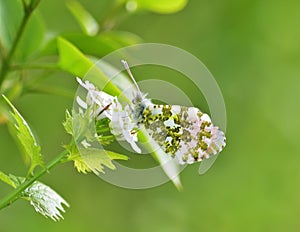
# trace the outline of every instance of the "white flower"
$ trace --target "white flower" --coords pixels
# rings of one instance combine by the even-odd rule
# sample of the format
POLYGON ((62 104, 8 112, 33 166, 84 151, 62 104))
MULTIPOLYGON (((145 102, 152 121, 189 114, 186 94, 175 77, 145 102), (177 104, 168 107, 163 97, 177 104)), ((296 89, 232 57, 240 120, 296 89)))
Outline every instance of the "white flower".
POLYGON ((79 106, 85 109, 89 108, 91 106, 93 110, 93 116, 98 118, 99 119, 106 117, 110 119, 111 121, 112 115, 113 108, 114 109, 122 110, 121 104, 117 101, 117 98, 110 95, 102 91, 99 91, 93 84, 88 81, 84 81, 84 83, 80 78, 76 77, 77 80, 80 85, 87 90, 86 101, 82 100, 78 95, 76 98, 76 100, 79 106))
POLYGON ((135 132, 136 125, 134 122, 132 113, 128 106, 123 110, 121 111, 115 111, 111 120, 110 126, 111 128, 111 133, 115 135, 118 139, 125 140, 131 145, 132 149, 138 153, 141 153, 141 149, 136 145, 137 140, 138 142, 136 130, 135 132))
POLYGON ((125 140, 131 145, 132 149, 138 153, 141 153, 141 149, 137 145, 137 134, 135 131, 136 125, 132 111, 128 105, 124 107, 120 104, 117 98, 97 89, 93 84, 88 81, 83 81, 77 77, 76 79, 81 86, 87 90, 86 101, 82 100, 78 95, 76 99, 79 106, 86 110, 91 106, 93 110, 93 116, 99 119, 106 117, 110 119, 111 132, 117 139, 121 140, 125 140))

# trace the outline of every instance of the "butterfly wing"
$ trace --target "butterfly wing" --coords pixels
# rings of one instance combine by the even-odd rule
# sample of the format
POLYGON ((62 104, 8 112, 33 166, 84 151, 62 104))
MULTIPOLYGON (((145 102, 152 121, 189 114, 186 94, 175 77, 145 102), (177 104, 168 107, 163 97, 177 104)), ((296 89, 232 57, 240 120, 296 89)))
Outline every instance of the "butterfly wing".
POLYGON ((148 133, 162 148, 165 152, 178 159, 179 163, 184 164, 189 163, 189 164, 209 158, 214 155, 218 154, 225 146, 225 136, 223 132, 213 125, 209 116, 201 112, 198 108, 192 107, 187 107, 175 105, 160 105, 150 104, 143 110, 142 120, 148 133))

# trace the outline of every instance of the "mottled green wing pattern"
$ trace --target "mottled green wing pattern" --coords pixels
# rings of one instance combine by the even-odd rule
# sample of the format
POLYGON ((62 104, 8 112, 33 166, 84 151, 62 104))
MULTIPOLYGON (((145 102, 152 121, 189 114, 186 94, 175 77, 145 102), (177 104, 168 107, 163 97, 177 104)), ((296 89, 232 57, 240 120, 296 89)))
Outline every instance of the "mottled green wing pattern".
POLYGON ((180 164, 190 163, 190 164, 210 157, 217 154, 225 147, 226 141, 224 133, 212 124, 210 117, 206 114, 202 113, 198 108, 192 107, 187 107, 175 105, 160 105, 150 104, 143 110, 142 117, 142 123, 144 124, 147 131, 154 140, 161 146, 164 151, 174 157, 176 156, 180 164))

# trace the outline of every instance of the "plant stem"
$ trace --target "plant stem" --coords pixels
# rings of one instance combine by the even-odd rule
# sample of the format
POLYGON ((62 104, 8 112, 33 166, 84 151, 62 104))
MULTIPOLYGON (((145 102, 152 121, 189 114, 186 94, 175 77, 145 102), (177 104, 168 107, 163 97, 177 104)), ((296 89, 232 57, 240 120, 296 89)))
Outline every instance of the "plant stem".
POLYGON ((11 48, 7 56, 4 60, 3 58, 3 65, 0 74, 0 88, 7 74, 10 70, 10 68, 11 62, 16 50, 21 38, 28 21, 32 13, 37 6, 40 1, 37 1, 33 3, 26 7, 26 3, 24 6, 24 16, 21 23, 11 48))
POLYGON ((38 172, 32 177, 30 178, 20 185, 14 190, 3 198, 0 202, 0 209, 2 209, 8 206, 18 199, 21 196, 22 192, 35 182, 38 179, 45 174, 51 169, 62 161, 69 152, 66 150, 65 150, 62 152, 55 158, 47 164, 45 169, 43 169, 38 172))

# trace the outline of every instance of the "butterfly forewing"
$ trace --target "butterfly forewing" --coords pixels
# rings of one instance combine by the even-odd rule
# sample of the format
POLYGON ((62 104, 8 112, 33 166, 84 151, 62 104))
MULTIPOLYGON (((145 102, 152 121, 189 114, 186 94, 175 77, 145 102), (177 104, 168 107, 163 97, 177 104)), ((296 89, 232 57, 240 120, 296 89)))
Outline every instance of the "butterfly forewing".
POLYGON ((174 157, 176 156, 180 164, 192 163, 206 159, 213 155, 215 155, 221 151, 225 145, 225 137, 222 131, 221 131, 211 123, 210 117, 206 114, 202 113, 198 108, 192 107, 187 107, 175 105, 164 105, 148 104, 143 111, 142 116, 142 123, 144 124, 147 131, 154 140, 161 146, 164 151, 174 157))

